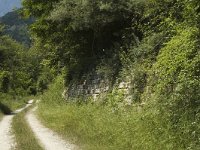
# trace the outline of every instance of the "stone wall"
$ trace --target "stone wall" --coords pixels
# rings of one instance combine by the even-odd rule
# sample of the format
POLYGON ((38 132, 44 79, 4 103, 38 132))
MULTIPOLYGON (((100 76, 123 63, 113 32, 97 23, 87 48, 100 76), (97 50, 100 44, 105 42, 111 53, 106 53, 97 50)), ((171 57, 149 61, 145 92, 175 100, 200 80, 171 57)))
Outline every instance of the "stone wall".
POLYGON ((111 79, 107 79, 103 76, 97 75, 98 74, 94 74, 92 75, 91 75, 86 78, 82 78, 79 83, 74 83, 69 86, 63 93, 63 97, 66 99, 68 99, 90 97, 95 101, 105 95, 106 95, 106 93, 112 92, 113 88, 120 90, 118 91, 122 93, 123 93, 124 97, 128 104, 131 104, 132 102, 131 89, 131 81, 129 80, 119 82, 114 85, 112 85, 111 79))

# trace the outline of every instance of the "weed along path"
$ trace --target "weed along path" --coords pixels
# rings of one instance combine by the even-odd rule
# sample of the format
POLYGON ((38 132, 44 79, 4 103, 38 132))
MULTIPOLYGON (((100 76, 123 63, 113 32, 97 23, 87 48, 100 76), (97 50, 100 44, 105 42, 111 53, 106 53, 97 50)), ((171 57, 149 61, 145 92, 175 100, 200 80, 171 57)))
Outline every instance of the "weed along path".
POLYGON ((36 109, 37 108, 35 108, 31 110, 26 114, 26 118, 28 122, 28 123, 30 126, 36 137, 45 150, 74 150, 75 148, 75 146, 69 143, 68 143, 61 138, 55 133, 49 129, 43 126, 41 123, 37 118, 34 113, 36 109))
POLYGON ((11 125, 14 115, 14 114, 18 113, 22 111, 31 105, 32 101, 30 101, 25 107, 18 110, 17 110, 11 114, 9 115, 4 116, 0 123, 0 149, 3 150, 13 150, 15 146, 15 142, 14 137, 11 133, 11 125))

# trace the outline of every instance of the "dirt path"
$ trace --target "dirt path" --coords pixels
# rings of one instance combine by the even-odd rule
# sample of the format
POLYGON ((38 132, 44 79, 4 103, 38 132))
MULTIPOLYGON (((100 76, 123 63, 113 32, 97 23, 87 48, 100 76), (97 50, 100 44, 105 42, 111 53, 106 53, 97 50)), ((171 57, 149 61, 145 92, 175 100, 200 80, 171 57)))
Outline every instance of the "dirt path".
POLYGON ((31 103, 27 104, 24 108, 19 109, 14 112, 13 113, 13 114, 4 116, 2 120, 0 122, 0 149, 3 150, 13 150, 15 146, 14 136, 11 133, 11 126, 12 120, 14 116, 14 114, 21 112, 22 111, 31 105, 31 103))
POLYGON ((34 108, 27 113, 26 118, 28 122, 36 137, 45 150, 74 150, 75 148, 75 146, 71 144, 68 143, 62 139, 55 133, 49 129, 43 126, 40 122, 36 117, 34 113, 34 111, 37 109, 35 108, 34 108))
POLYGON ((11 126, 12 120, 14 116, 15 115, 8 115, 4 117, 0 123, 0 149, 3 150, 10 150, 14 149, 15 143, 14 138, 11 133, 11 126))

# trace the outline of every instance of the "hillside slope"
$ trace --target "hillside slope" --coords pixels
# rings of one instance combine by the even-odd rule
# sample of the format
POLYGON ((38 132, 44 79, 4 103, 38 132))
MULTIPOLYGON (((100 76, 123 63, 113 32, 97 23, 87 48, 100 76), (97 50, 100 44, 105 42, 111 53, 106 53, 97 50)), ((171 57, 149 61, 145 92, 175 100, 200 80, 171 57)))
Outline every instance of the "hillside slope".
POLYGON ((22 18, 18 12, 20 10, 16 10, 8 13, 1 17, 0 18, 0 23, 5 25, 5 31, 4 33, 8 35, 12 38, 19 42, 20 43, 25 45, 26 46, 30 46, 31 41, 30 36, 28 30, 28 26, 34 22, 34 19, 32 18, 27 18, 29 19, 22 18))

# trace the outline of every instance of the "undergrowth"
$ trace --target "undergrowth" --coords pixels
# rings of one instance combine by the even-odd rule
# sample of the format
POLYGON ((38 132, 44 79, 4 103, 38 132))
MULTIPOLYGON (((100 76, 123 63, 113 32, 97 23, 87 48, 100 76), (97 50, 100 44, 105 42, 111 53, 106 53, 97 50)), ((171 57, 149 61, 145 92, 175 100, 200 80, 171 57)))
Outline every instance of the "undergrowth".
POLYGON ((14 111, 19 108, 23 107, 28 99, 26 98, 28 97, 21 98, 23 97, 19 97, 15 98, 12 96, 8 94, 4 94, 0 93, 0 112, 4 114, 9 114, 13 111, 14 111))
MULTIPOLYGON (((176 135, 176 133, 171 133, 171 129, 172 127, 168 119, 165 114, 161 114, 154 101, 148 103, 142 108, 139 106, 131 106, 127 108, 115 110, 110 107, 106 105, 94 103, 90 102, 86 104, 85 103, 65 102, 61 97, 62 88, 63 84, 61 78, 52 85, 48 91, 41 96, 41 102, 39 106, 38 113, 40 118, 46 126, 52 129, 73 143, 75 143, 83 149, 88 150, 122 150, 126 149, 145 150, 184 150, 186 145, 191 145, 191 140, 185 141, 184 139, 184 144, 176 140, 178 139, 185 138, 180 135, 176 135), (175 136, 180 136, 182 137, 177 138, 175 136)), ((198 143, 197 146, 191 149, 198 149, 198 143)))
POLYGON ((124 77, 131 76, 132 91, 133 101, 133 105, 127 107, 123 105, 124 99, 119 92, 112 92, 108 94, 102 103, 95 103, 89 100, 79 100, 75 101, 68 99, 68 102, 61 98, 63 87, 62 77, 59 77, 41 97, 42 102, 39 107, 39 115, 46 125, 58 132, 65 137, 70 139, 80 145, 81 148, 88 150, 126 150, 130 149, 139 150, 200 150, 200 100, 200 82, 199 69, 200 65, 199 44, 199 29, 195 27, 177 28, 177 32, 174 36, 167 40, 165 44, 160 45, 155 56, 154 52, 156 49, 155 44, 161 35, 150 37, 154 39, 147 44, 145 42, 138 47, 132 49, 130 53, 132 57, 126 61, 128 56, 124 57, 124 66, 128 66, 128 71, 124 77), (137 101, 144 102, 144 106, 138 105, 137 101), (149 47, 146 45, 153 45, 149 47))

